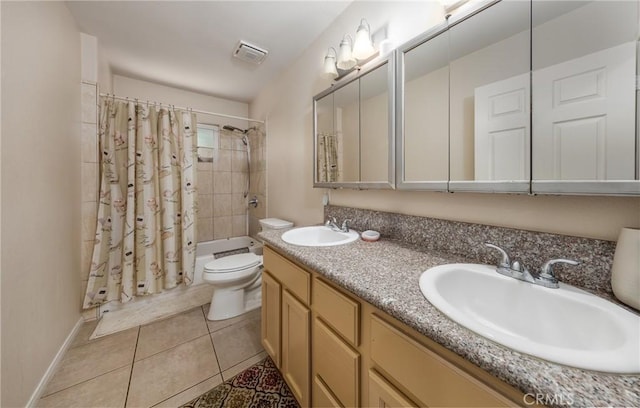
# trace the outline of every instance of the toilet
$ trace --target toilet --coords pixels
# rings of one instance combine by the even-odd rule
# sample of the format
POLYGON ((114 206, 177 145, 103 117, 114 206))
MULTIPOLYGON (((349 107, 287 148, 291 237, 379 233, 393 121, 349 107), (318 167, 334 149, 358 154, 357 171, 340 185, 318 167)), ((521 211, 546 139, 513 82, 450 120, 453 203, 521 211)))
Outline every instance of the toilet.
MULTIPOLYGON (((261 289, 262 255, 250 252, 227 256, 205 263, 203 271, 203 281, 214 286, 211 304, 207 318, 212 321, 232 318, 259 307, 261 303, 261 289)), ((263 230, 283 229, 292 227, 294 223, 274 218, 259 220, 263 230)))

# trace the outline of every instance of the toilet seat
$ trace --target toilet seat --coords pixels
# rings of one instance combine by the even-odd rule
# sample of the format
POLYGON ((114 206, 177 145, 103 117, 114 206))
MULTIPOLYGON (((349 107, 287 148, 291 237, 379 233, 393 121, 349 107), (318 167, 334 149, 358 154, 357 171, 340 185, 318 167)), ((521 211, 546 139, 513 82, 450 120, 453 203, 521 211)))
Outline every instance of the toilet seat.
POLYGON ((256 267, 262 263, 262 257, 252 253, 245 253, 228 256, 213 260, 205 265, 204 270, 205 273, 210 273, 219 274, 230 273, 256 267))

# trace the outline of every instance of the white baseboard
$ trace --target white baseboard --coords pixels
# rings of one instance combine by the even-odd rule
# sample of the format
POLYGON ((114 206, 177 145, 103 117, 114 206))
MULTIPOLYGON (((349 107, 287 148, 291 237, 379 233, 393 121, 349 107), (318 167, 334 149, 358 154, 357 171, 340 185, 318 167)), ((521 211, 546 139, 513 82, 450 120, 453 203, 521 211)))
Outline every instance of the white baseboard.
POLYGON ((67 350, 72 343, 84 321, 84 320, 81 316, 73 328, 58 351, 42 378, 35 389, 25 407, 35 407, 41 396, 48 382, 52 376, 67 350))

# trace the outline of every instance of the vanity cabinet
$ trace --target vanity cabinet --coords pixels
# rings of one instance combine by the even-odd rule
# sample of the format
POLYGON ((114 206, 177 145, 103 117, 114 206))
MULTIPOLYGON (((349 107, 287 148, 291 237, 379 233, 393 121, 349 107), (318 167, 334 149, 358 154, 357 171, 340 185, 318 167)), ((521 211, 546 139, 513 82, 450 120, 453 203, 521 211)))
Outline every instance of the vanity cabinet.
POLYGON ((309 406, 310 400, 310 349, 311 345, 310 332, 311 315, 309 307, 311 274, 265 246, 264 251, 264 267, 262 289, 262 343, 265 350, 277 365, 295 397, 301 406, 309 406))
POLYGON ((369 405, 373 407, 388 407, 392 408, 401 407, 413 407, 417 405, 411 401, 399 391, 385 380, 385 379, 374 370, 369 370, 368 378, 369 394, 369 405))
MULTIPOLYGON (((361 360, 361 355, 358 348, 360 337, 360 304, 356 300, 334 288, 316 275, 313 280, 312 295, 312 306, 314 318, 313 328, 312 363, 312 370, 315 384, 319 384, 319 391, 323 394, 327 394, 338 404, 333 406, 361 406, 360 394, 361 360)), ((313 406, 323 406, 325 396, 313 394, 313 406)))
POLYGON ((475 406, 480 407, 525 406, 522 393, 377 308, 330 282, 316 272, 308 272, 266 246, 264 252, 262 335, 264 348, 278 365, 287 383, 302 406, 323 407, 344 407, 475 406))
MULTIPOLYGON (((388 381, 398 384, 422 406, 456 407, 463 406, 486 407, 505 407, 512 406, 513 402, 501 395, 461 369, 416 340, 405 334, 398 328, 380 318, 377 314, 370 314, 371 360, 375 369, 385 373, 388 381)), ((386 384, 390 393, 384 397, 397 402, 408 401, 408 398, 380 378, 373 371, 374 393, 382 384, 386 384)))

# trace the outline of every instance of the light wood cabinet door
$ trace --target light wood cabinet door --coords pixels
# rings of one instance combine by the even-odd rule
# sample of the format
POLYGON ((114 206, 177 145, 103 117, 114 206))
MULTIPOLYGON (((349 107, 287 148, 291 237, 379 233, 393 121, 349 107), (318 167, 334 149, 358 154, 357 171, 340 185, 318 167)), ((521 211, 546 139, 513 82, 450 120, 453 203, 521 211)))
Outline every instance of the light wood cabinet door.
POLYGON ((263 270, 262 279, 262 295, 261 328, 261 338, 263 347, 272 359, 278 368, 280 368, 281 324, 280 326, 281 310, 281 285, 267 272, 263 270))
POLYGON ((369 399, 368 406, 374 408, 393 408, 416 407, 417 405, 412 402, 390 384, 381 376, 373 370, 369 370, 369 399))
POLYGON ((313 380, 312 397, 312 407, 323 408, 342 408, 343 406, 339 403, 337 399, 328 388, 324 383, 320 377, 314 376, 313 380))
POLYGON ((342 406, 349 407, 355 407, 360 406, 360 355, 338 336, 325 324, 319 319, 315 317, 313 331, 313 365, 314 375, 320 378, 330 391, 337 399, 342 406))
POLYGON ((285 288, 282 292, 282 357, 281 372, 301 406, 305 407, 309 406, 310 388, 310 311, 305 305, 300 302, 285 288))

